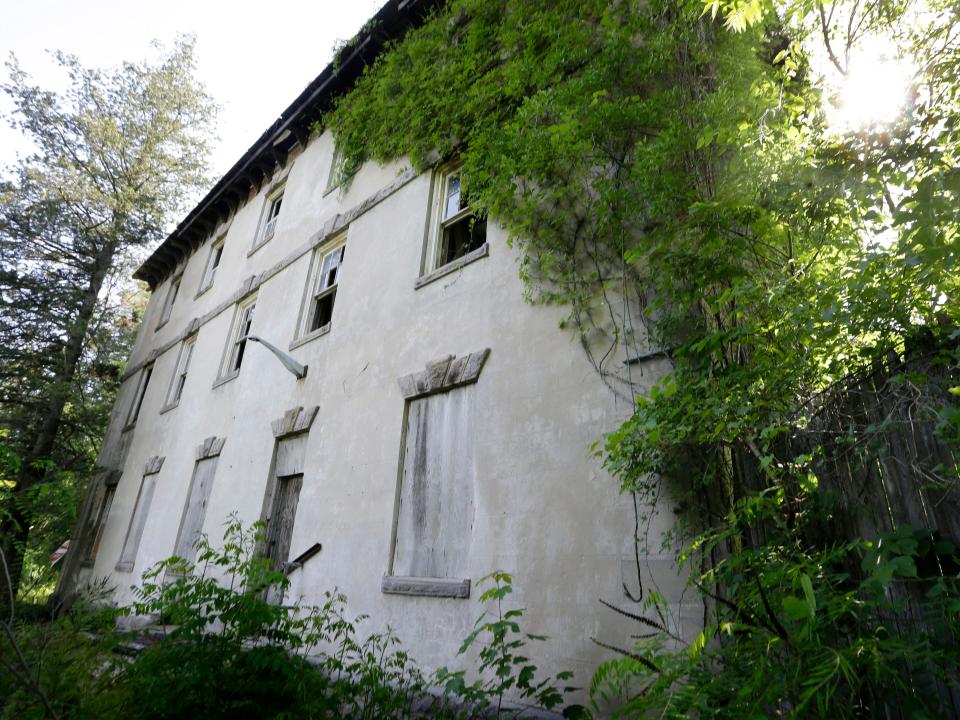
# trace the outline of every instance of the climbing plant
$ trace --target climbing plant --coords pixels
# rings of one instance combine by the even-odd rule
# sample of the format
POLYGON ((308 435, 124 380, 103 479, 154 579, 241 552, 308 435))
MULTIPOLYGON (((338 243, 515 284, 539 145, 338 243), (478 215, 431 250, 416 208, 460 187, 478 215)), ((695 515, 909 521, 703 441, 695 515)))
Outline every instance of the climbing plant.
POLYGON ((655 595, 639 598, 636 619, 655 635, 652 647, 619 643, 622 658, 598 675, 596 695, 678 715, 808 714, 885 715, 894 696, 927 715, 955 704, 956 682, 934 669, 956 667, 957 649, 955 562, 958 430, 958 170, 958 6, 949 1, 903 2, 724 0, 667 2, 453 0, 383 54, 322 122, 335 133, 346 176, 363 162, 407 159, 416 169, 458 155, 473 204, 505 227, 520 256, 520 270, 530 301, 561 304, 595 367, 616 392, 634 397, 642 372, 661 376, 651 391, 638 396, 634 415, 607 437, 602 453, 609 469, 651 515, 667 501, 676 509, 677 527, 664 541, 677 550, 708 609, 707 631, 685 655, 675 651, 690 638, 655 595), (912 72, 902 113, 884 122, 840 129, 832 119, 858 47, 877 42, 912 72), (673 702, 682 687, 696 703, 673 702), (757 690, 746 705, 736 699, 757 690))

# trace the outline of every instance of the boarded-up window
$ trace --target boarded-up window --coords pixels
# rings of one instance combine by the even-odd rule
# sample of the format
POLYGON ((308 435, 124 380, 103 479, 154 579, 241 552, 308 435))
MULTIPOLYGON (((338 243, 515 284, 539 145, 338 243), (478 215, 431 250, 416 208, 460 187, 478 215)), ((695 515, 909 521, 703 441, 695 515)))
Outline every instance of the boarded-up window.
POLYGON ((199 460, 196 464, 176 543, 174 554, 192 563, 196 554, 196 543, 202 531, 219 456, 199 460))
POLYGON ((143 534, 159 472, 159 464, 157 464, 154 472, 145 473, 142 479, 135 505, 127 531, 119 562, 116 567, 117 571, 130 572, 134 566, 140 542, 143 534))
MULTIPOLYGON (((277 441, 273 472, 268 484, 264 505, 263 518, 266 524, 264 554, 270 561, 274 570, 283 570, 290 556, 294 525, 299 497, 303 484, 304 466, 307 437, 306 433, 281 439, 277 441)), ((275 588, 268 596, 268 602, 281 602, 282 598, 275 588)))
POLYGON ((289 558, 296 511, 303 480, 303 474, 277 478, 277 486, 272 511, 267 524, 266 539, 267 543, 266 554, 273 562, 274 569, 280 570, 289 558))
POLYGON ((392 574, 398 576, 445 578, 463 578, 467 573, 466 565, 471 541, 474 512, 475 454, 474 422, 476 386, 472 385, 408 401, 405 425, 395 549, 392 574))

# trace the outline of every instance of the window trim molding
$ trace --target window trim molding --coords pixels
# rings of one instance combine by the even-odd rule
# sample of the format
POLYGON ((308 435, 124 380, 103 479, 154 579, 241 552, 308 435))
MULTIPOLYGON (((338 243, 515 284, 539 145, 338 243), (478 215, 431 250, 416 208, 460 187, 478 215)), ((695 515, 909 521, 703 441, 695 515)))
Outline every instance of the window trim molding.
POLYGON ((452 354, 427 363, 425 370, 398 378, 398 384, 405 400, 410 401, 451 390, 478 382, 480 374, 490 354, 489 347, 458 358, 452 354))
POLYGON ((382 576, 381 584, 381 594, 460 599, 466 599, 470 598, 471 582, 470 578, 434 578, 410 576, 395 576, 390 574, 382 576))
POLYGON ((417 278, 414 283, 414 290, 417 290, 441 278, 460 270, 467 265, 489 256, 489 243, 485 242, 482 246, 432 271, 417 278))

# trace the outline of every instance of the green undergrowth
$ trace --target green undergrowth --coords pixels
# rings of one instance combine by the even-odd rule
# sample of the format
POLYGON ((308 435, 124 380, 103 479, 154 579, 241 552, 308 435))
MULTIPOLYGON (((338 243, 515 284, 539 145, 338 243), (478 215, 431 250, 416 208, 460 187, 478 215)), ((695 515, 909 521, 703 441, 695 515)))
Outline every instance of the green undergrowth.
POLYGON ((691 579, 690 595, 705 603, 706 634, 670 615, 668 602, 647 587, 634 599, 638 636, 605 639, 621 653, 597 672, 593 698, 622 705, 624 715, 684 717, 890 717, 931 717, 960 711, 960 691, 949 675, 957 666, 955 545, 950 518, 958 504, 960 357, 960 202, 960 59, 958 7, 952 2, 666 1, 452 0, 378 59, 321 123, 336 136, 344 179, 365 162, 406 160, 418 169, 460 161, 472 208, 506 228, 530 301, 557 304, 604 382, 636 405, 633 415, 597 444, 603 461, 637 505, 637 555, 675 551, 691 579), (912 62, 916 72, 899 118, 846 131, 833 126, 829 109, 846 100, 827 77, 850 78, 852 57, 877 37, 887 43, 885 57, 912 62), (650 520, 667 511, 674 519, 670 533, 649 537, 650 520))
POLYGON ((517 717, 527 705, 557 710, 567 717, 587 717, 583 707, 566 703, 571 673, 544 676, 527 656, 531 644, 547 640, 522 630, 523 609, 506 607, 512 588, 512 576, 498 571, 481 580, 480 602, 492 610, 481 615, 457 655, 476 654, 475 673, 444 668, 431 672, 420 667, 392 630, 367 633, 368 617, 349 614, 343 594, 331 590, 317 606, 268 602, 268 595, 285 592, 290 581, 255 551, 263 539, 259 523, 249 528, 231 520, 219 548, 201 538, 196 565, 175 557, 160 563, 145 574, 134 605, 118 610, 81 602, 52 623, 23 622, 13 625, 15 645, 7 637, 0 641, 1 656, 17 671, 0 677, 0 718, 118 718, 152 720, 180 718, 442 718, 517 717), (127 614, 155 619, 155 626, 136 632, 120 632, 114 621, 127 614))

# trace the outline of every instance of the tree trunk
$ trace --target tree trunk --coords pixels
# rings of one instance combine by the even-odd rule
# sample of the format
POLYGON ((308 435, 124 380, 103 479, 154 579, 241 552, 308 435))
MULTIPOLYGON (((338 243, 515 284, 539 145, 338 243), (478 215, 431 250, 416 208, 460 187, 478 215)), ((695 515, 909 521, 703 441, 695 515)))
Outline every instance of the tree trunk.
MULTIPOLYGON (((53 450, 72 383, 83 351, 88 330, 95 312, 100 292, 113 261, 117 245, 111 241, 103 244, 94 261, 87 288, 83 291, 82 300, 76 316, 68 325, 67 338, 64 348, 64 359, 51 383, 51 392, 39 423, 29 454, 23 458, 8 507, 4 508, 0 522, 0 548, 7 565, 13 596, 17 595, 23 568, 24 552, 29 535, 32 518, 24 500, 28 490, 45 479, 47 468, 38 462, 48 458, 53 450)), ((10 596, 7 587, 0 587, 0 613, 4 610, 10 596)), ((0 578, 5 586, 7 578, 0 578)))

